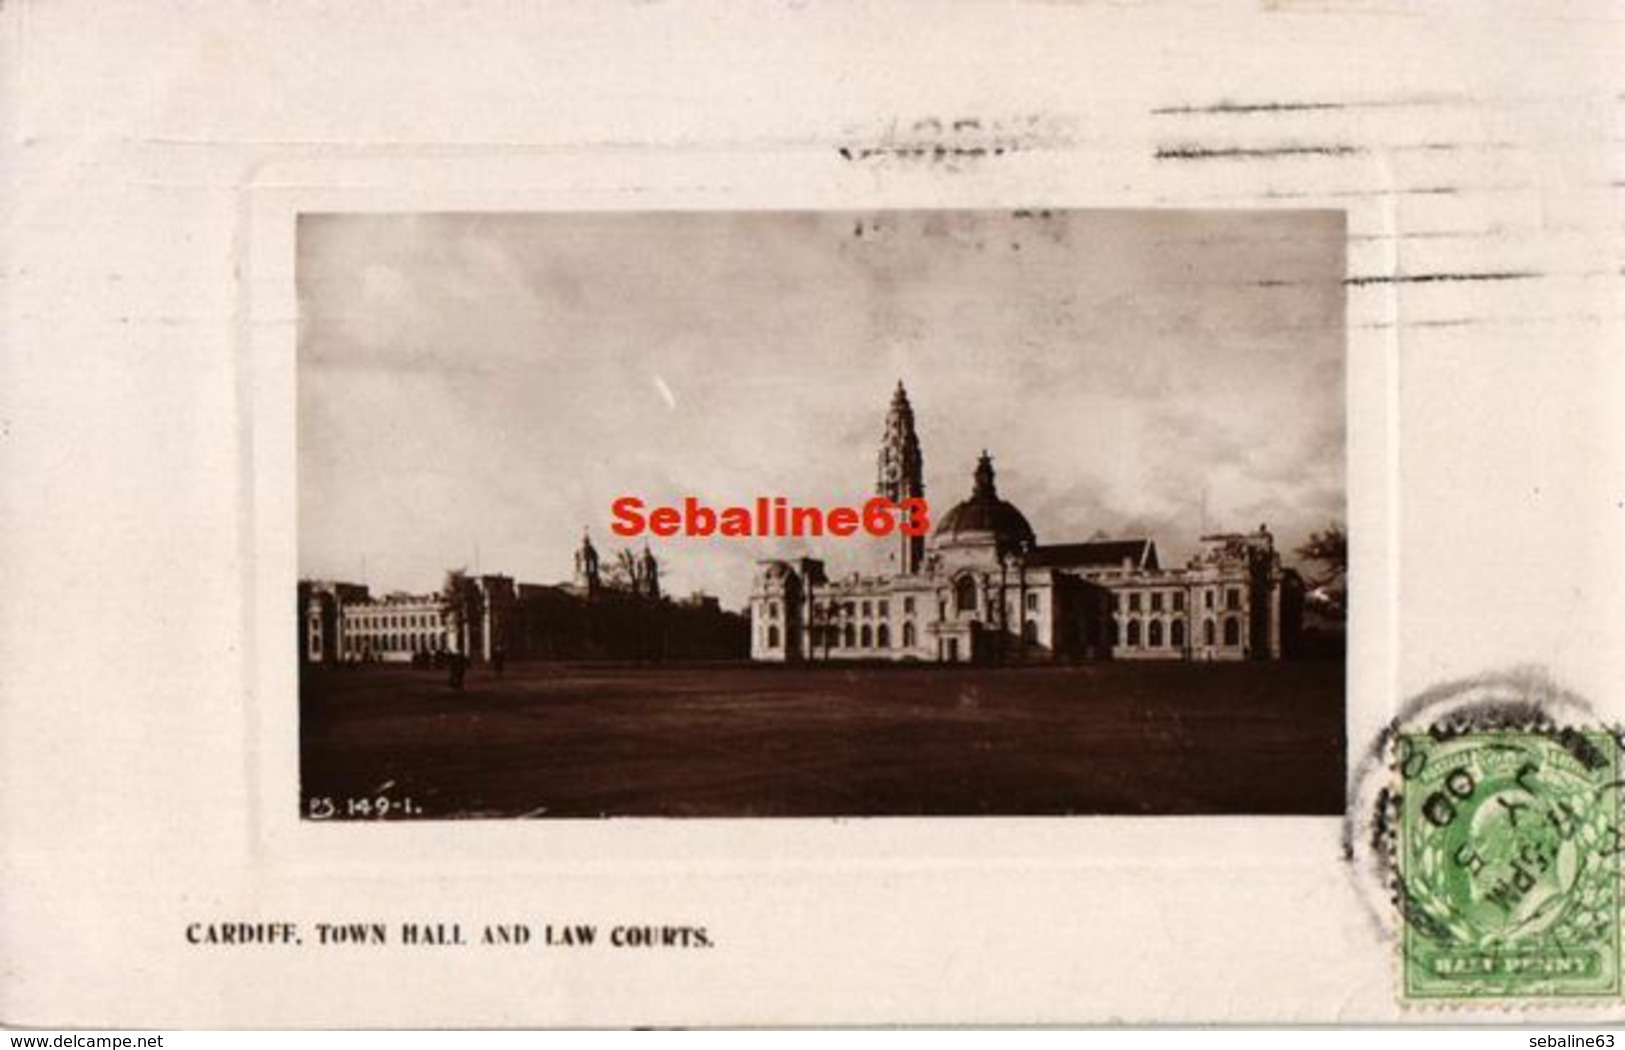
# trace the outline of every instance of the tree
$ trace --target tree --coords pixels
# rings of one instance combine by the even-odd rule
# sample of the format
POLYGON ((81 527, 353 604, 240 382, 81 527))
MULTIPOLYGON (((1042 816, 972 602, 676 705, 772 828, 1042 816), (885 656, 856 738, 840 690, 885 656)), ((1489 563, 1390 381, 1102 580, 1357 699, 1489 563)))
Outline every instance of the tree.
POLYGON ((453 640, 452 651, 468 655, 469 641, 468 626, 477 621, 480 599, 478 584, 470 577, 465 569, 447 570, 443 585, 438 598, 443 617, 452 634, 453 640))
POLYGON ((620 548, 615 554, 613 559, 604 570, 605 583, 612 589, 633 592, 639 575, 636 556, 630 548, 620 548))
POLYGON ((1340 620, 1346 611, 1348 554, 1346 533, 1342 524, 1333 522, 1324 530, 1312 533, 1307 541, 1296 552, 1301 559, 1316 565, 1322 570, 1318 575, 1306 575, 1306 581, 1311 589, 1309 599, 1313 606, 1330 617, 1340 620))
POLYGON ((1325 530, 1312 533, 1307 542, 1297 549, 1298 556, 1307 561, 1316 563, 1323 568, 1322 574, 1308 578, 1312 586, 1327 586, 1340 581, 1346 576, 1348 564, 1347 536, 1342 524, 1333 522, 1325 530))
POLYGON ((642 556, 629 548, 621 548, 615 552, 613 559, 608 563, 603 572, 605 587, 610 590, 654 598, 658 593, 648 571, 652 569, 657 579, 662 566, 646 553, 642 556), (645 558, 649 558, 649 565, 645 565, 645 558))

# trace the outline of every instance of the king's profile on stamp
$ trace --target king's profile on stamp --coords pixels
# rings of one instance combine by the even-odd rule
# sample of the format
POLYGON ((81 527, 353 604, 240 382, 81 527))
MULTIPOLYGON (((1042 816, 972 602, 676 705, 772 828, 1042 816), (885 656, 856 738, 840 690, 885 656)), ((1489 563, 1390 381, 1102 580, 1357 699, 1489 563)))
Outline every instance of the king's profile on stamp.
POLYGON ((1449 734, 1412 733, 1397 737, 1397 767, 1403 783, 1396 887, 1403 920, 1404 995, 1415 1000, 1618 995, 1620 988, 1620 851, 1618 743, 1611 734, 1497 729, 1449 734))

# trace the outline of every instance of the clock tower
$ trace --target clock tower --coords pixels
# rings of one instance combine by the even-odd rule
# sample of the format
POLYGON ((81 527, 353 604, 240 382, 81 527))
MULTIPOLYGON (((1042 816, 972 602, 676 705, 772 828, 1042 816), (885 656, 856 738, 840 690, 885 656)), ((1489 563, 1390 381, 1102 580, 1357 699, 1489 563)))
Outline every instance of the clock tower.
MULTIPOLYGON (((904 385, 899 379, 888 413, 878 459, 877 495, 900 505, 907 499, 924 497, 922 453, 915 429, 914 416, 904 385)), ((907 576, 918 572, 923 562, 925 542, 924 536, 909 536, 899 533, 898 572, 907 576)))

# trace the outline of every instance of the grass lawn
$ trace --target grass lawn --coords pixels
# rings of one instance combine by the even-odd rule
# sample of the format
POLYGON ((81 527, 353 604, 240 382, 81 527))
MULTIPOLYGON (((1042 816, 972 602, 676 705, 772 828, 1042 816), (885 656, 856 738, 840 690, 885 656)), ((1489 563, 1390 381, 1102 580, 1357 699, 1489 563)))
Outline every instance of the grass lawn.
POLYGON ((1144 664, 1113 662, 1071 667, 966 669, 919 666, 789 668, 746 664, 653 668, 547 664, 510 665, 503 679, 475 667, 462 694, 450 691, 444 673, 401 668, 307 669, 301 686, 302 794, 336 801, 375 796, 412 800, 420 817, 793 816, 1141 814, 1336 814, 1344 809, 1344 699, 1342 663, 1144 664))

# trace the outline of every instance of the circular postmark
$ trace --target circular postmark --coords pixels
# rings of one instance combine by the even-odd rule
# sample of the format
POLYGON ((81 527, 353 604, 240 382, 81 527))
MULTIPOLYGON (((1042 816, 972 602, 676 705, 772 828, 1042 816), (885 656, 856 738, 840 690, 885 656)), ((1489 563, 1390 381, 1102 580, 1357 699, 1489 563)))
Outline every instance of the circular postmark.
POLYGON ((1619 740, 1615 733, 1586 726, 1587 706, 1538 675, 1526 672, 1472 680, 1429 692, 1408 704, 1357 764, 1344 849, 1378 918, 1400 945, 1404 997, 1418 1001, 1614 995, 1620 991, 1620 869, 1619 740))

